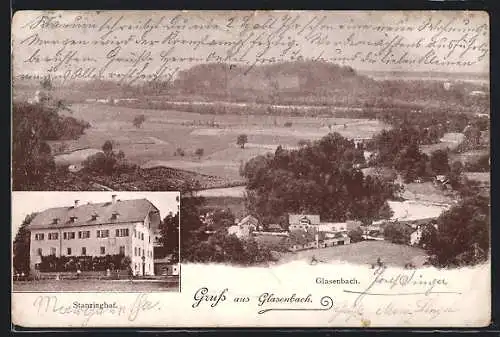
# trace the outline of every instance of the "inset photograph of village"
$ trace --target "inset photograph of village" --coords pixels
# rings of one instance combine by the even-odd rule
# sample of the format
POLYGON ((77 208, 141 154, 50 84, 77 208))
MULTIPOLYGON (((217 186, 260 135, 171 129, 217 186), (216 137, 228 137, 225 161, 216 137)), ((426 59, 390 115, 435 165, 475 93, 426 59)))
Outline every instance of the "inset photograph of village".
POLYGON ((13 292, 125 292, 180 291, 179 238, 179 204, 180 196, 177 192, 52 192, 13 192, 12 214, 13 252, 13 292))

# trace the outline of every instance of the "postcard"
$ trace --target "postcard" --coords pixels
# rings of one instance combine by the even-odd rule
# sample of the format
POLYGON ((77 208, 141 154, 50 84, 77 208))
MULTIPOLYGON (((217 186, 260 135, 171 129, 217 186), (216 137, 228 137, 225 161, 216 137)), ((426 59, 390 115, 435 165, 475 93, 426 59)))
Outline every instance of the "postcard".
POLYGON ((489 326, 491 319, 489 16, 486 12, 476 11, 18 11, 12 21, 13 98, 12 123, 12 320, 14 327, 164 327, 420 327, 448 328, 489 326))

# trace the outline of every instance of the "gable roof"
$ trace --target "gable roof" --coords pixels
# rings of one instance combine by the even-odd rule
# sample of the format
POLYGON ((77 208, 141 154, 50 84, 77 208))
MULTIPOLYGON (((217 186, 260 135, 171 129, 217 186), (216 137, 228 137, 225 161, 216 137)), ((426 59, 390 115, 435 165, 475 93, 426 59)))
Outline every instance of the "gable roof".
POLYGON ((66 207, 51 208, 41 212, 33 219, 28 228, 33 229, 63 228, 92 225, 132 222, 139 222, 144 220, 151 210, 158 212, 158 210, 148 199, 138 199, 134 200, 119 200, 114 204, 110 202, 87 204, 75 207, 74 206, 66 207), (118 213, 118 217, 113 220, 112 216, 114 212, 118 213), (97 218, 93 220, 92 214, 97 214, 97 218), (58 219, 58 223, 54 225, 54 219, 58 219), (72 217, 76 217, 72 223, 71 219, 72 217))
POLYGON ((259 220, 251 215, 248 215, 240 221, 239 220, 238 225, 248 225, 246 224, 253 225, 257 225, 259 221, 257 221, 259 220))
POLYGON ((309 220, 311 225, 319 225, 320 223, 320 216, 318 215, 297 214, 289 214, 289 224, 291 225, 295 225, 300 224, 301 219, 308 220, 309 220))

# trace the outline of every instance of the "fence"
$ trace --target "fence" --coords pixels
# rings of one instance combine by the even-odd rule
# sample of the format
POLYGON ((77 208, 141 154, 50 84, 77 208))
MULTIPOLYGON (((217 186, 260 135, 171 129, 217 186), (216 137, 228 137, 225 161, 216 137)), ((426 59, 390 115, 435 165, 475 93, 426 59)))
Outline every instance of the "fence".
POLYGON ((80 273, 72 272, 35 272, 34 277, 38 279, 51 279, 55 280, 58 279, 62 280, 65 279, 125 279, 129 277, 128 271, 124 270, 116 270, 108 272, 106 271, 85 271, 80 273))

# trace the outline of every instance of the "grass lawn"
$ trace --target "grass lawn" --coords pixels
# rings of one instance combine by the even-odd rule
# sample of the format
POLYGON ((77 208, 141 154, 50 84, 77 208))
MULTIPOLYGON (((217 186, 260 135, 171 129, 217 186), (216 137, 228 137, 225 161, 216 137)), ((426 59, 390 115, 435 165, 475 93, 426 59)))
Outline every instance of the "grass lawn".
POLYGON ((17 292, 141 292, 172 291, 176 292, 179 291, 179 282, 175 280, 156 281, 148 280, 67 280, 39 280, 35 281, 19 281, 13 282, 12 292, 17 292))
POLYGON ((361 242, 347 245, 316 249, 306 250, 293 253, 287 253, 282 256, 281 262, 287 262, 295 260, 310 260, 314 256, 319 260, 324 262, 341 261, 349 263, 365 265, 370 265, 376 262, 378 257, 388 266, 393 266, 402 267, 407 263, 411 262, 417 267, 422 266, 427 256, 426 252, 422 249, 404 245, 399 245, 384 241, 363 241, 361 242))

